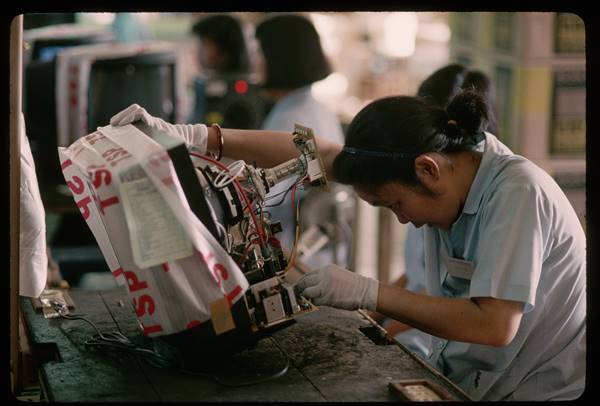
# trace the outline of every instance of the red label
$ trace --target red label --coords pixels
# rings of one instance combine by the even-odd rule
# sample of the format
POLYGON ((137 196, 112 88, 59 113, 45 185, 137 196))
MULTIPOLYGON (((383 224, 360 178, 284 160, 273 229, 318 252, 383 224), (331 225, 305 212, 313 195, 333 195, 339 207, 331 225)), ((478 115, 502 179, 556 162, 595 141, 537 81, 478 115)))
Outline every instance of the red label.
POLYGON ((69 159, 65 160, 65 161, 61 163, 61 169, 65 169, 71 165, 72 165, 72 161, 69 159))
POLYGON ((95 171, 93 175, 93 180, 92 182, 95 188, 98 188, 102 183, 104 180, 104 184, 108 186, 111 182, 111 174, 109 170, 104 169, 100 169, 96 171, 95 171))
POLYGON ((242 290, 240 286, 238 285, 236 285, 236 286, 232 291, 227 294, 226 295, 230 308, 231 307, 233 300, 241 291, 242 290))
POLYGON ((85 190, 84 183, 78 176, 73 176, 71 181, 66 181, 67 185, 71 191, 75 194, 81 194, 85 190))
POLYGON ((86 221, 89 218, 90 214, 89 208, 89 204, 91 201, 90 195, 78 201, 77 204, 78 207, 81 211, 82 215, 86 221))
POLYGON ((119 203, 119 200, 117 196, 113 196, 106 199, 102 200, 99 201, 100 206, 100 210, 104 216, 104 209, 109 206, 119 203))
POLYGON ((127 158, 131 156, 126 150, 120 147, 118 148, 113 148, 109 149, 102 154, 103 158, 113 166, 114 166, 121 160, 127 158))
POLYGON ((119 275, 123 274, 123 269, 121 268, 117 268, 117 269, 112 271, 113 276, 116 277, 121 276, 119 275))
POLYGON ((91 144, 89 145, 94 145, 95 143, 96 142, 102 139, 107 138, 100 132, 95 132, 85 137, 85 140, 89 142, 91 144))
POLYGON ((148 287, 147 283, 143 281, 140 281, 135 273, 131 271, 124 271, 124 273, 130 292, 134 292, 138 290, 144 289, 148 287))
POLYGON ((147 313, 151 316, 155 311, 155 305, 154 301, 150 295, 145 294, 140 296, 138 302, 134 297, 133 302, 135 309, 136 314, 138 317, 142 316, 147 313))
POLYGON ((111 162, 110 161, 110 165, 114 167, 115 166, 120 162, 125 159, 129 158, 131 156, 129 153, 126 155, 121 157, 121 158, 111 162))
POLYGON ((143 326, 143 332, 145 335, 149 335, 155 333, 160 332, 163 330, 161 325, 152 325, 152 326, 145 327, 147 326, 143 326))
POLYGON ((228 272, 224 265, 217 263, 214 267, 214 269, 215 273, 219 273, 223 280, 227 280, 228 278, 228 272))
POLYGON ((191 329, 201 324, 201 322, 197 320, 192 320, 186 325, 186 329, 191 329))
POLYGON ((229 276, 228 270, 223 264, 215 262, 215 257, 211 251, 205 256, 199 251, 195 251, 197 256, 205 263, 213 274, 220 288, 223 280, 227 280, 229 276))

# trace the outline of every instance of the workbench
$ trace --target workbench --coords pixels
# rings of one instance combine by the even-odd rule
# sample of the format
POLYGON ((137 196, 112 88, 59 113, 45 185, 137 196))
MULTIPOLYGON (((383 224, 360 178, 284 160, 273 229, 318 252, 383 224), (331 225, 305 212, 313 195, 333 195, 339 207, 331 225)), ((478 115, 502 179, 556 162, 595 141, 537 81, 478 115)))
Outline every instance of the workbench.
MULTIPOLYGON (((438 372, 425 365, 401 345, 390 341, 382 344, 368 337, 373 321, 361 312, 340 310, 324 306, 314 312, 297 317, 295 323, 260 340, 257 345, 231 357, 226 366, 221 369, 222 376, 234 381, 247 381, 258 374, 267 375, 280 370, 285 362, 284 350, 290 361, 289 370, 280 377, 254 385, 235 387, 224 386, 206 377, 155 367, 131 353, 107 348, 91 348, 83 345, 96 331, 85 321, 54 318, 48 319, 35 310, 30 299, 21 297, 21 305, 29 344, 34 352, 43 358, 39 368, 40 383, 46 400, 59 402, 86 401, 350 401, 398 401, 387 385, 391 382, 407 379, 429 379, 459 400, 469 400, 467 395, 438 372)), ((127 337, 143 343, 152 340, 143 336, 125 290, 121 288, 107 291, 73 289, 68 291, 76 306, 72 313, 86 316, 101 332, 119 331, 127 337)))

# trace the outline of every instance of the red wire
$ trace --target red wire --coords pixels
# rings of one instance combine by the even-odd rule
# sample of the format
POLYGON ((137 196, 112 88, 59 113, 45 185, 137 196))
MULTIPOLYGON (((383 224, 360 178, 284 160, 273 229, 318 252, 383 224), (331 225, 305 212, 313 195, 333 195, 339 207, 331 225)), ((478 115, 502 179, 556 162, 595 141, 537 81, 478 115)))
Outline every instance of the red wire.
MULTIPOLYGON (((252 210, 252 206, 246 193, 242 187, 237 179, 233 178, 234 183, 238 189, 239 193, 243 198, 250 213, 258 233, 261 243, 264 244, 266 240, 261 227, 259 227, 258 222, 252 210)), ((203 159, 216 165, 225 171, 229 172, 229 168, 217 161, 206 156, 198 154, 193 152, 189 152, 190 155, 203 159)))
POLYGON ((299 225, 297 223, 299 220, 296 209, 295 194, 297 184, 295 183, 292 188, 291 193, 291 200, 292 208, 295 220, 295 233, 294 241, 291 254, 288 262, 288 266, 286 269, 286 271, 292 267, 295 260, 297 244, 297 233, 299 225))

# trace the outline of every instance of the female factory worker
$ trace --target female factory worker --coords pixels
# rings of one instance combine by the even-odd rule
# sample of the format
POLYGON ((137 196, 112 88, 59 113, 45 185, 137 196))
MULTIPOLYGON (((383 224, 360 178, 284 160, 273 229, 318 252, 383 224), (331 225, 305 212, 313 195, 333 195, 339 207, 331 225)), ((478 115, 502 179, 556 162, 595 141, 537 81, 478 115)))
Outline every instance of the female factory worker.
MULTIPOLYGON (((487 131, 497 136, 496 121, 494 112, 494 90, 490 80, 485 73, 477 70, 470 70, 459 64, 450 64, 436 70, 424 80, 418 88, 417 95, 431 105, 446 108, 456 94, 462 89, 470 89, 481 95, 488 105, 487 131)), ((425 293, 425 263, 423 245, 425 227, 417 228, 409 223, 406 227, 406 234, 404 248, 405 274, 393 284, 417 293, 425 293)), ((422 358, 428 360, 428 343, 430 339, 429 335, 396 320, 387 318, 378 313, 371 313, 370 316, 383 326, 391 337, 422 358)))
MULTIPOLYGON (((525 158, 513 154, 493 135, 482 132, 487 116, 486 105, 476 93, 462 92, 455 97, 446 109, 430 106, 415 97, 401 96, 376 100, 360 111, 350 124, 344 146, 319 139, 319 147, 327 171, 336 180, 353 186, 361 198, 374 205, 390 208, 401 222, 425 228, 426 294, 415 293, 330 265, 307 274, 297 284, 299 291, 318 305, 327 305, 350 310, 362 308, 379 312, 433 335, 428 361, 476 400, 559 400, 579 398, 585 387, 586 287, 586 239, 577 216, 564 194, 551 177, 525 158)), ((263 167, 273 166, 297 155, 289 134, 278 132, 223 130, 196 125, 181 130, 188 143, 198 149, 221 150, 227 156, 254 162, 263 167)), ((137 106, 132 106, 112 119, 111 124, 123 124, 141 118, 156 126, 155 120, 137 106)))

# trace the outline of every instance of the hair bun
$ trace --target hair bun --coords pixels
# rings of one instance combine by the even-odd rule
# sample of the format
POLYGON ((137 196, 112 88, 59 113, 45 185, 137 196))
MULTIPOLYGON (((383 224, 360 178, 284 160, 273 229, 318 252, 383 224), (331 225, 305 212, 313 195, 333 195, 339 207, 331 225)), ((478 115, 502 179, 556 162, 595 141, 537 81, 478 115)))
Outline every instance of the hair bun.
POLYGON ((451 119, 448 119, 445 126, 445 133, 447 137, 452 138, 458 138, 462 136, 461 131, 458 124, 455 120, 451 119))
POLYGON ((463 90, 455 96, 446 109, 449 119, 447 127, 450 138, 454 135, 453 127, 459 129, 458 133, 467 138, 473 137, 478 133, 482 131, 486 128, 489 116, 487 104, 481 95, 471 90, 463 90), (451 124, 453 122, 456 124, 451 124))

